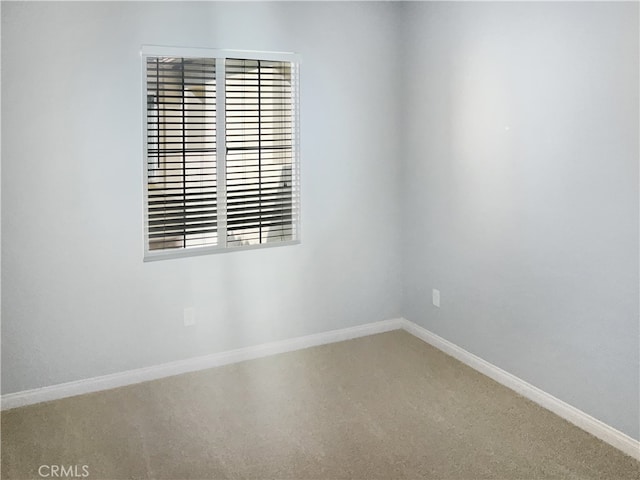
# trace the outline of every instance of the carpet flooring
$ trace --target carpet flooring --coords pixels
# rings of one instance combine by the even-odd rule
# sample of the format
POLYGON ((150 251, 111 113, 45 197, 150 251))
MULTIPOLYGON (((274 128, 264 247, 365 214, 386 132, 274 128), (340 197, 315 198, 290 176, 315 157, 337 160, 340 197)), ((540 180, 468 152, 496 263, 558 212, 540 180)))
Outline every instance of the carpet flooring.
POLYGON ((619 451, 401 330, 129 386, 5 411, 1 415, 2 479, 42 478, 37 471, 51 475, 51 466, 74 467, 76 476, 88 473, 87 479, 499 479, 640 479, 640 464, 619 451))

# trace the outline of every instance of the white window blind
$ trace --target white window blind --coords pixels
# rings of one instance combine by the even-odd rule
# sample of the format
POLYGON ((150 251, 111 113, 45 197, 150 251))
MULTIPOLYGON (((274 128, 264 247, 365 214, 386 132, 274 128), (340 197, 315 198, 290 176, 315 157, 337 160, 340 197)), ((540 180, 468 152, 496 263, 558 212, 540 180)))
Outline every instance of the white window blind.
POLYGON ((150 251, 217 245, 216 146, 216 117, 215 60, 200 58, 151 57, 146 59, 147 91, 147 149, 148 247, 150 251))
POLYGON ((273 59, 262 53, 256 58, 235 55, 224 56, 217 52, 216 56, 162 55, 145 54, 146 132, 146 153, 145 260, 219 251, 250 246, 291 243, 298 240, 299 203, 298 140, 298 67, 295 61, 273 59))
POLYGON ((292 185, 293 151, 291 65, 286 62, 234 59, 226 61, 226 124, 227 241, 229 245, 262 243, 292 239, 293 190, 292 185))

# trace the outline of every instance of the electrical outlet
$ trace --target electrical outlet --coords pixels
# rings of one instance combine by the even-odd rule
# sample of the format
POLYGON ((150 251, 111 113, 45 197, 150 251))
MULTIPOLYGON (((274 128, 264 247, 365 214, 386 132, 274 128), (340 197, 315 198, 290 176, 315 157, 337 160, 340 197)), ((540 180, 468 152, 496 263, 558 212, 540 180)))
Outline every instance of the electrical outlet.
POLYGON ((432 292, 432 301, 433 305, 439 308, 440 306, 440 291, 436 289, 433 289, 432 292))
POLYGON ((195 313, 195 309, 192 307, 188 307, 184 308, 184 316, 183 320, 184 322, 184 326, 187 327, 192 326, 196 324, 195 313))

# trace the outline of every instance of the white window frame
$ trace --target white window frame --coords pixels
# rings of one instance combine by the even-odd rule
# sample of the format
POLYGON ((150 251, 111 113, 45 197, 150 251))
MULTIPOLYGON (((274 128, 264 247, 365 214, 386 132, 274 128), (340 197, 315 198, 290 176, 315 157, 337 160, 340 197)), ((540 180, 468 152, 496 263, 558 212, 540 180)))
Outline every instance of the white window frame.
POLYGON ((143 208, 144 250, 143 261, 149 261, 187 257, 234 251, 258 249, 300 244, 301 240, 300 149, 300 132, 299 75, 300 56, 296 53, 181 47, 144 45, 141 49, 142 107, 143 208), (216 189, 218 201, 218 244, 214 246, 194 247, 165 250, 149 250, 148 196, 147 135, 147 85, 146 62, 147 57, 216 58, 216 189), (256 60, 291 62, 296 70, 292 77, 294 81, 292 85, 292 183, 294 187, 292 205, 294 209, 292 226, 294 239, 250 245, 227 246, 226 223, 226 150, 225 71, 224 62, 226 58, 256 60))

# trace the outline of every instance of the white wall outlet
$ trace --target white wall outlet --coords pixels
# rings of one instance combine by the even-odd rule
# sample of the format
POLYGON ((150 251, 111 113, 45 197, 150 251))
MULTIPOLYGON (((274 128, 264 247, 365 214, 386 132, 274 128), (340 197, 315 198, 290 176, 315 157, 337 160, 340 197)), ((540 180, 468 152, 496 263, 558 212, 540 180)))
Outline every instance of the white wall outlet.
POLYGON ((183 320, 184 322, 184 326, 187 327, 192 326, 196 324, 195 311, 196 310, 192 307, 188 307, 184 308, 184 316, 183 320))
POLYGON ((433 289, 432 292, 432 301, 433 305, 439 308, 440 306, 440 291, 436 289, 433 289))

